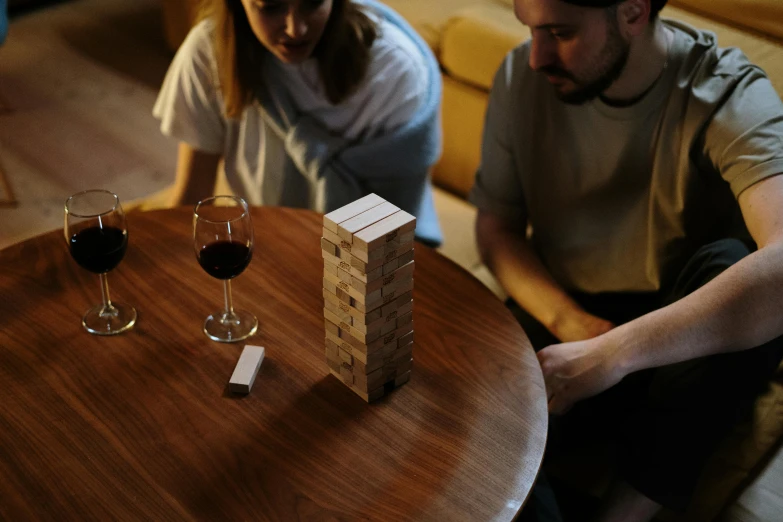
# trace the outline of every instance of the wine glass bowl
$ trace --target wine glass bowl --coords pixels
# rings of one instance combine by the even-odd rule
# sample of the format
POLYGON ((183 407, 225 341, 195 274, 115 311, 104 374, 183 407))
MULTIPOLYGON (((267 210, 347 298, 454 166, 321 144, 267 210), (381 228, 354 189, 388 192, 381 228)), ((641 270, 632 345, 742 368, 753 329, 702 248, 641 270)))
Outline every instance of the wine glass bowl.
POLYGON ((194 209, 193 222, 193 234, 196 257, 201 267, 211 276, 224 282, 225 309, 207 316, 203 330, 208 337, 218 342, 236 342, 252 336, 257 331, 258 321, 254 315, 244 310, 234 310, 231 291, 231 280, 243 272, 249 264, 252 258, 254 243, 253 227, 248 205, 242 198, 231 196, 215 196, 199 202, 194 209))
POLYGON ((107 273, 116 267, 124 257, 128 242, 128 232, 124 213, 117 195, 107 190, 88 190, 73 195, 66 200, 65 209, 64 235, 72 258, 83 268, 100 276, 103 302, 87 311, 83 316, 82 324, 88 332, 98 335, 114 335, 132 328, 136 322, 137 314, 133 307, 122 303, 112 302, 109 295, 107 273))

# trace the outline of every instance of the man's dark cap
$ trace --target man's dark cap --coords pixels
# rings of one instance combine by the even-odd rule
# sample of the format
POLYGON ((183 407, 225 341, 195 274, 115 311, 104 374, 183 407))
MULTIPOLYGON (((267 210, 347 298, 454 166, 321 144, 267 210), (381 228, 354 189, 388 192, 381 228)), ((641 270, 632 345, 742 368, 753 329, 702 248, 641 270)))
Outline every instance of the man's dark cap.
MULTIPOLYGON (((565 2, 586 7, 591 7, 602 8, 611 6, 621 2, 623 0, 562 0, 565 2)), ((651 11, 656 14, 664 7, 668 0, 651 0, 651 11)))

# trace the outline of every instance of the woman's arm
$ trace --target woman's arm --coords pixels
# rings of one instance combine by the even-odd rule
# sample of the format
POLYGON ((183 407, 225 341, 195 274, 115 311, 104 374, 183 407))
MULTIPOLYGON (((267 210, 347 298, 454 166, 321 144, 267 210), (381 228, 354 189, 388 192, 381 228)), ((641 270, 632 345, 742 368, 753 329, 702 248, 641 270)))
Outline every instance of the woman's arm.
POLYGON ((174 191, 174 205, 195 205, 199 201, 213 194, 217 176, 217 169, 222 155, 217 153, 211 153, 198 150, 183 141, 179 143, 177 168, 174 191))

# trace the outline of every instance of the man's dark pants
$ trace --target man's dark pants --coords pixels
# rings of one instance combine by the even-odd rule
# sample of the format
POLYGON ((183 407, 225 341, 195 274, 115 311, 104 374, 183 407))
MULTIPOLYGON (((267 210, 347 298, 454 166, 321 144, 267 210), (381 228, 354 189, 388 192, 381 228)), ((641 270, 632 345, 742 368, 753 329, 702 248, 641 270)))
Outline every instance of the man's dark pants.
MULTIPOLYGON (((564 416, 551 418, 547 455, 560 452, 578 442, 573 435, 591 430, 608 440, 615 450, 620 477, 644 495, 666 507, 679 511, 686 509, 704 464, 719 442, 736 423, 750 416, 755 399, 766 389, 783 356, 783 336, 751 350, 710 356, 663 367, 637 372, 628 376, 617 385, 595 397, 579 402, 564 416)), ((746 245, 736 239, 725 239, 703 246, 687 263, 671 289, 663 292, 643 294, 577 294, 572 296, 588 312, 619 325, 680 299, 693 292, 750 253, 746 245)), ((510 299, 507 304, 523 327, 536 351, 558 342, 544 327, 510 299)))

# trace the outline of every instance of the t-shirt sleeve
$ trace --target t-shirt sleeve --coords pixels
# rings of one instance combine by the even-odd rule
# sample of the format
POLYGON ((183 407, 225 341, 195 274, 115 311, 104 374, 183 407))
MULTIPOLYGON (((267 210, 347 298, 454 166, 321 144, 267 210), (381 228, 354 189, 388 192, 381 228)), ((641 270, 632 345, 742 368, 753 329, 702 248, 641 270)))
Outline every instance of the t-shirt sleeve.
POLYGON ((766 178, 783 172, 783 104, 768 79, 761 70, 754 67, 739 82, 714 115, 705 132, 705 152, 712 163, 730 185, 735 197, 752 185, 766 178))
POLYGON ((226 126, 215 76, 214 55, 210 40, 209 22, 203 21, 192 29, 178 51, 168 70, 153 110, 153 115, 160 120, 162 133, 190 145, 198 150, 213 153, 223 153, 226 126))
POLYGON ((527 213, 523 190, 512 152, 511 146, 513 138, 511 134, 511 91, 514 57, 513 53, 508 55, 496 74, 489 98, 482 140, 481 159, 469 200, 480 209, 509 220, 527 220, 527 213))

